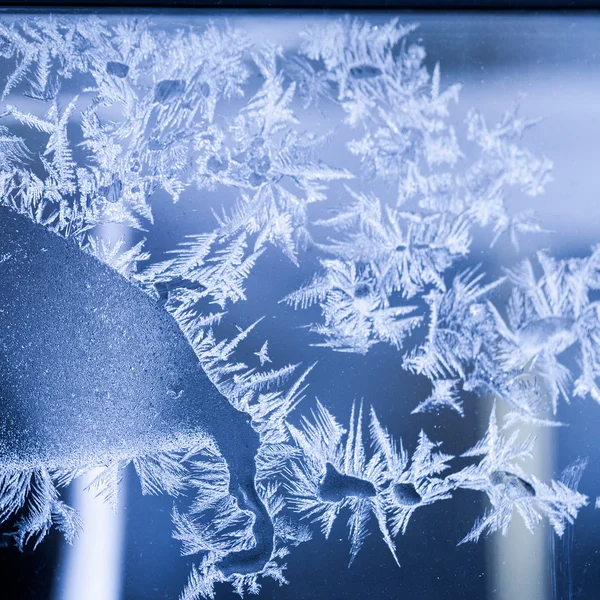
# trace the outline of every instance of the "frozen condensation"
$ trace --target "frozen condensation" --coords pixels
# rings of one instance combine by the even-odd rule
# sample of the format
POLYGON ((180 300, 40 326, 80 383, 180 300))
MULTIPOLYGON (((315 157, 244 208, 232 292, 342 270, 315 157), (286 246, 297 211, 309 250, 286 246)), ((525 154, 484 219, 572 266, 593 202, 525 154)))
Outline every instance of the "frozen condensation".
POLYGON ((544 516, 560 536, 589 500, 577 490, 579 475, 543 482, 525 468, 536 440, 520 434, 519 426, 555 426, 561 398, 589 397, 599 403, 600 347, 600 248, 581 258, 561 259, 542 252, 493 277, 470 262, 474 237, 484 230, 492 246, 507 237, 513 245, 544 228, 531 212, 511 212, 505 199, 541 195, 550 178, 551 160, 528 151, 522 138, 537 121, 521 116, 515 103, 496 124, 471 110, 459 135, 448 119, 460 96, 460 85, 442 86, 440 65, 428 70, 413 26, 395 19, 377 27, 362 19, 327 19, 301 33, 295 47, 253 42, 243 30, 217 22, 170 30, 149 18, 3 14, 0 18, 0 53, 3 57, 0 140, 0 367, 1 371, 0 520, 20 515, 14 535, 19 545, 39 542, 53 525, 71 542, 83 523, 61 498, 60 489, 84 472, 103 466, 93 486, 116 506, 123 469, 133 463, 144 493, 174 496, 173 525, 184 554, 198 555, 181 599, 213 598, 215 582, 230 581, 237 593, 258 593, 263 575, 284 583, 285 555, 318 531, 328 537, 341 510, 349 511, 350 564, 366 542, 371 520, 399 564, 396 538, 405 532, 414 513, 467 488, 485 494, 490 506, 461 542, 506 529, 517 513, 531 531, 544 516), (300 325, 311 328, 313 344, 339 352, 364 354, 383 344, 397 354, 397 367, 429 380, 432 393, 406 412, 466 413, 475 398, 492 397, 509 411, 501 424, 493 407, 485 436, 457 460, 424 432, 406 448, 362 402, 350 405, 348 424, 339 423, 323 397, 309 414, 302 405, 312 366, 277 366, 276 348, 261 333, 261 321, 224 336, 231 305, 247 302, 247 286, 264 256, 277 255, 293 264, 315 269, 310 279, 280 299, 300 325), (210 204, 211 216, 185 239, 174 238, 166 255, 148 251, 157 206, 188 195, 210 204), (126 236, 108 241, 102 227, 117 223, 126 236), (305 127, 315 110, 328 113, 313 132, 305 127), (344 139, 342 157, 328 151, 334 137, 344 139), (253 341, 252 361, 239 356, 240 345, 253 341), (579 360, 565 364, 561 353, 575 347, 579 360))

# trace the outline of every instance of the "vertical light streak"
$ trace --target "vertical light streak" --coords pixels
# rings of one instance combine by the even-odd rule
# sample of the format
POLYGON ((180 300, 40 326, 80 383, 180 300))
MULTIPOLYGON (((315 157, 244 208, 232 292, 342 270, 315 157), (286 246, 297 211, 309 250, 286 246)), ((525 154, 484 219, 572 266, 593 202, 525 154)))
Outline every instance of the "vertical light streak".
POLYGON ((91 489, 85 489, 102 470, 96 469, 76 480, 72 485, 72 506, 80 512, 84 523, 84 530, 71 546, 65 546, 65 558, 60 564, 52 600, 119 600, 121 596, 123 568, 122 564, 124 540, 124 485, 119 494, 119 510, 115 513, 110 504, 91 489))
MULTIPOLYGON (((550 565, 552 558, 548 542, 549 535, 554 535, 545 519, 537 525, 533 535, 526 527, 522 519, 515 511, 507 535, 503 537, 499 531, 486 538, 487 570, 490 575, 489 581, 490 589, 488 597, 500 600, 515 600, 520 598, 530 600, 547 600, 552 597, 552 585, 550 565)), ((555 435, 553 429, 541 427, 536 428, 521 424, 519 429, 524 439, 530 434, 536 435, 536 441, 533 458, 527 462, 527 470, 533 472, 542 480, 552 479, 555 454, 555 435)), ((498 407, 498 420, 503 419, 502 409, 498 407)))
MULTIPOLYGON (((121 599, 123 571, 123 555, 125 531, 124 517, 125 495, 125 485, 119 487, 119 510, 115 513, 109 503, 96 493, 94 489, 86 489, 102 470, 98 468, 75 480, 71 485, 72 499, 72 506, 81 513, 84 529, 72 546, 66 547, 65 558, 58 571, 52 600, 117 600, 121 599)), ((127 238, 127 230, 122 225, 110 224, 98 228, 98 237, 114 243, 122 237, 127 238)))

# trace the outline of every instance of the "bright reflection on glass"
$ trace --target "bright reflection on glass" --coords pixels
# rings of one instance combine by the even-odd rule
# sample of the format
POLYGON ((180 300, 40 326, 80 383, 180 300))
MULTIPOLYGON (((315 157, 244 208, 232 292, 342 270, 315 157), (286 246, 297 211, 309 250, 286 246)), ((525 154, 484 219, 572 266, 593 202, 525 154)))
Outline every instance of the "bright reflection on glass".
POLYGON ((118 511, 114 512, 109 502, 86 487, 103 471, 98 468, 78 479, 71 486, 73 505, 80 513, 86 525, 77 539, 69 546, 64 546, 65 558, 58 570, 52 600, 119 600, 122 596, 122 564, 125 527, 124 520, 125 490, 121 491, 118 511))

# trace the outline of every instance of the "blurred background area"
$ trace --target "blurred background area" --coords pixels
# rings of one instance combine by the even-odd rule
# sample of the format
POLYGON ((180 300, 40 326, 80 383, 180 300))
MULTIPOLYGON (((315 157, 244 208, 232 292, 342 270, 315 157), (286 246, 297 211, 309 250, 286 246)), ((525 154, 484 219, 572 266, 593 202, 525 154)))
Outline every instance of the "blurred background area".
MULTIPOLYGON (((600 17, 591 14, 403 13, 360 13, 374 24, 396 16, 405 22, 421 24, 412 38, 426 48, 429 68, 440 62, 443 87, 458 82, 463 85, 459 102, 453 109, 451 121, 464 143, 464 118, 471 107, 479 109, 491 125, 518 99, 523 117, 543 119, 526 134, 525 147, 554 161, 554 180, 543 195, 533 198, 515 197, 516 209, 534 209, 548 233, 527 238, 517 253, 505 239, 490 251, 482 239, 480 260, 492 269, 511 265, 543 247, 560 256, 583 255, 600 240, 600 36, 600 17)), ((531 469, 543 478, 554 477, 580 456, 589 458, 580 488, 593 499, 561 541, 545 526, 532 537, 515 518, 506 539, 497 534, 478 544, 456 545, 485 507, 482 495, 463 491, 450 500, 417 511, 405 535, 396 541, 401 568, 397 569, 382 540, 374 530, 349 570, 345 518, 339 519, 328 542, 316 530, 312 541, 297 548, 288 558, 288 587, 265 581, 261 597, 284 600, 357 599, 463 600, 488 598, 502 600, 596 600, 600 578, 600 512, 592 507, 595 496, 600 495, 600 405, 576 399, 560 408, 560 417, 569 427, 538 432, 538 450, 531 469)), ((316 362, 306 399, 298 410, 307 414, 318 396, 342 423, 348 420, 352 400, 374 405, 383 423, 412 452, 422 428, 449 453, 459 453, 472 446, 485 430, 492 405, 484 400, 465 399, 466 414, 410 415, 412 408, 429 393, 428 383, 401 370, 398 351, 378 345, 364 357, 311 346, 316 338, 299 326, 311 321, 309 313, 299 315, 277 301, 311 276, 316 262, 307 252, 298 269, 278 252, 271 252, 257 266, 248 282, 248 301, 230 311, 241 327, 266 314, 261 330, 278 364, 316 362)), ((180 545, 171 538, 171 497, 142 497, 135 476, 124 480, 126 490, 116 517, 98 502, 86 502, 81 483, 69 490, 71 503, 85 511, 100 536, 84 536, 68 549, 54 531, 35 552, 18 553, 8 542, 0 547, 0 563, 13 582, 6 600, 164 600, 177 598, 197 557, 179 557, 180 545), (95 579, 107 585, 98 594, 95 579)), ((173 246, 187 234, 210 229, 202 223, 211 215, 196 191, 187 191, 176 206, 169 200, 155 203, 155 228, 148 250, 159 253, 173 246)), ((267 39, 290 50, 299 46, 298 32, 312 23, 339 17, 339 13, 229 13, 226 20, 260 41, 267 39)), ((152 18, 168 29, 225 19, 220 13, 156 12, 152 18)), ((237 598, 226 585, 217 589, 217 599, 237 598)), ((310 129, 328 114, 315 114, 310 129)), ((344 142, 340 139, 332 141, 331 154, 344 142)), ((125 15, 111 13, 111 20, 125 15)))

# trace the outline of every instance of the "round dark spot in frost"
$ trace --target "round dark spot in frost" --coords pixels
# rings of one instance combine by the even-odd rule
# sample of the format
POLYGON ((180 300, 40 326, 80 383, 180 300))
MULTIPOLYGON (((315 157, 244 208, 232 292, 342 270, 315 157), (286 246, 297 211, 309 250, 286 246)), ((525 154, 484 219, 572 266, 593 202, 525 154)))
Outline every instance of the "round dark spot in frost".
POLYGON ((129 66, 123 63, 114 61, 111 61, 106 63, 106 70, 107 74, 120 78, 124 78, 128 75, 129 71, 129 66))
POLYGON ((356 79, 368 79, 377 77, 381 75, 382 71, 377 67, 370 65, 364 64, 355 66, 350 69, 350 75, 356 79))
POLYGON ((260 136, 256 136, 252 141, 250 145, 249 150, 252 152, 254 152, 263 146, 264 146, 265 142, 264 138, 260 136))
POLYGON ((419 504, 422 502, 422 498, 412 483, 395 483, 392 488, 392 495, 394 500, 398 505, 405 506, 414 506, 419 504))
POLYGON ((182 95, 185 90, 185 80, 163 80, 158 82, 155 89, 154 101, 160 103, 165 103, 177 97, 182 95))
POLYGON ((369 285, 365 283, 361 283, 356 286, 354 292, 354 296, 357 298, 365 298, 369 296, 371 292, 370 286, 369 285))
POLYGON ((261 157, 256 157, 249 160, 248 165, 252 170, 258 173, 263 174, 269 170, 271 166, 270 158, 266 155, 261 157))
POLYGON ((226 161, 221 161, 218 157, 214 156, 207 161, 207 167, 210 172, 217 173, 226 170, 227 166, 226 161))
POLYGON ((163 150, 165 149, 166 145, 158 139, 156 138, 151 138, 148 142, 148 149, 152 151, 156 151, 163 150))
POLYGON ((262 175, 256 172, 252 172, 249 177, 248 180, 251 186, 256 187, 260 186, 262 184, 266 181, 266 178, 262 175))

